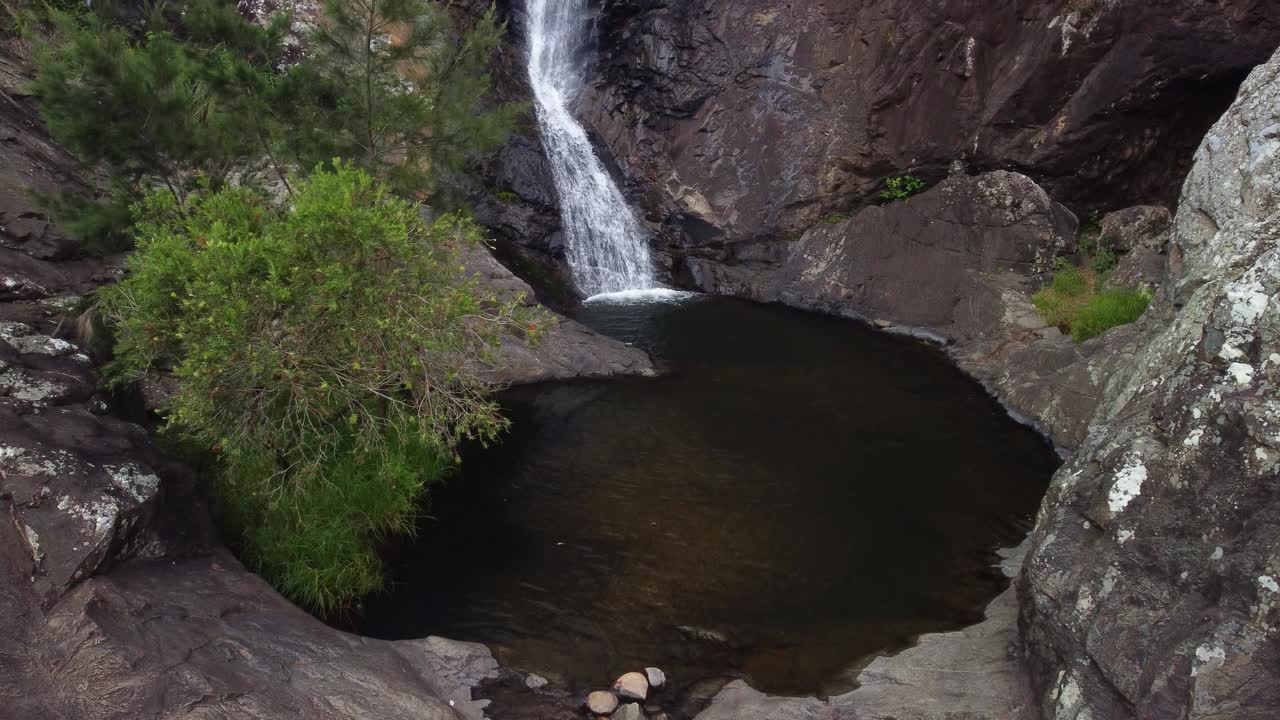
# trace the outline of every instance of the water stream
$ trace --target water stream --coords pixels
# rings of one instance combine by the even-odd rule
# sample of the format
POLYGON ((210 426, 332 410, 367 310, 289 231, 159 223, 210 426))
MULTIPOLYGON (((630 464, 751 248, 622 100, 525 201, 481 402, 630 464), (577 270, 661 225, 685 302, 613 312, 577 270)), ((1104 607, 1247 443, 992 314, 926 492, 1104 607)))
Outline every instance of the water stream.
POLYGON ((646 235, 620 191, 595 153, 584 127, 571 114, 571 105, 581 86, 582 49, 588 15, 586 0, 528 0, 528 68, 543 143, 559 197, 568 263, 579 291, 589 297, 603 294, 650 289, 657 287, 646 235))

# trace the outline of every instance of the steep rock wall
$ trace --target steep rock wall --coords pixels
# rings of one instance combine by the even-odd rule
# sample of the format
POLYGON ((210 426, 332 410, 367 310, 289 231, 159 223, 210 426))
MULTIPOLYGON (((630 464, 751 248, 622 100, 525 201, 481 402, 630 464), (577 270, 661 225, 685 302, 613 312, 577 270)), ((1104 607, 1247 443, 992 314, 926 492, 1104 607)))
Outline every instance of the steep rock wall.
POLYGON ((611 0, 599 20, 600 82, 582 110, 633 179, 675 201, 650 207, 655 219, 716 227, 727 241, 793 236, 827 212, 855 206, 877 190, 882 177, 909 171, 937 180, 957 161, 976 169, 1015 169, 1031 176, 1056 198, 1074 207, 1114 209, 1147 200, 1172 205, 1194 146, 1231 100, 1243 75, 1280 44, 1280 8, 1274 0, 1230 0, 1213 4, 1170 0, 1137 3, 1114 0, 1001 0, 990 2, 890 0, 822 2, 611 0))
POLYGON ((1280 55, 1252 73, 1236 103, 1210 131, 1197 152, 1176 217, 1166 283, 1150 314, 1151 329, 1132 361, 1116 368, 1086 442, 1054 479, 1038 520, 1021 588, 1022 626, 1046 718, 1273 718, 1280 709, 1280 309, 1280 55))
MULTIPOLYGON (((1208 127, 1230 105, 1240 81, 1280 43, 1280 1, 1232 0, 1210 3, 1181 0, 997 0, 993 2, 898 0, 836 0, 780 4, 763 0, 604 0, 597 10, 594 86, 579 101, 579 113, 650 227, 675 283, 698 285, 685 271, 685 258, 705 259, 729 266, 755 265, 781 253, 772 244, 789 241, 831 213, 849 213, 874 200, 884 178, 909 172, 936 183, 957 166, 974 173, 1004 168, 1026 174, 1080 215, 1143 203, 1173 206, 1192 152, 1208 127)), ((533 129, 506 147, 488 175, 492 188, 511 193, 504 202, 483 191, 476 215, 499 231, 506 259, 537 260, 542 273, 554 276, 563 243, 533 129)), ((528 96, 523 77, 521 0, 498 2, 512 22, 510 45, 494 72, 507 97, 528 96)))

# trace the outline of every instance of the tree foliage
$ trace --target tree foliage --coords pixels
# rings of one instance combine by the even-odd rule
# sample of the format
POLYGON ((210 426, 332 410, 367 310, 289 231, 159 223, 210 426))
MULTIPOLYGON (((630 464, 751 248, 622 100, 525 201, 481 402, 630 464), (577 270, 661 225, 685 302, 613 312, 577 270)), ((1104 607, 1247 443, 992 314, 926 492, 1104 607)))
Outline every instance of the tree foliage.
POLYGON ((427 225, 413 204, 397 198, 361 170, 340 163, 333 172, 319 172, 296 189, 290 210, 279 210, 244 187, 192 193, 183 204, 167 191, 150 195, 140 210, 137 252, 129 259, 127 279, 101 292, 101 311, 117 332, 117 356, 106 370, 114 383, 128 382, 155 368, 171 369, 179 382, 168 409, 168 425, 219 453, 222 497, 240 529, 245 558, 296 599, 328 609, 378 586, 381 577, 373 543, 383 532, 412 530, 414 501, 424 486, 450 466, 457 443, 469 437, 489 441, 507 424, 489 399, 482 371, 493 360, 500 333, 516 325, 536 332, 537 324, 515 300, 502 301, 483 291, 460 270, 459 253, 477 241, 477 230, 461 216, 449 213, 427 225))
MULTIPOLYGON (((522 106, 510 104, 485 105, 491 84, 485 68, 504 31, 491 10, 464 33, 452 27, 447 11, 430 0, 329 0, 314 29, 304 36, 301 60, 288 61, 297 51, 287 43, 292 20, 279 14, 263 27, 240 16, 231 0, 186 0, 178 4, 153 6, 145 17, 131 17, 106 1, 90 12, 51 11, 52 39, 39 48, 34 91, 53 136, 88 165, 105 169, 113 179, 112 202, 126 205, 155 188, 165 188, 181 203, 197 183, 277 184, 288 190, 290 173, 303 173, 336 157, 351 160, 404 195, 440 202, 449 198, 441 191, 475 159, 493 150, 506 138, 522 106)), ((60 219, 74 227, 89 207, 64 201, 60 219)))
POLYGON ((308 60, 294 68, 294 81, 311 91, 297 95, 316 100, 309 106, 296 106, 306 114, 294 124, 309 135, 293 146, 303 165, 338 157, 349 158, 405 195, 438 194, 443 181, 453 178, 478 156, 490 152, 505 140, 523 106, 516 104, 485 105, 491 82, 485 68, 505 32, 491 7, 466 33, 455 30, 445 9, 429 0, 325 0, 325 18, 308 37, 308 60))
POLYGON ((34 93, 40 97, 41 110, 55 138, 87 164, 102 167, 131 184, 152 179, 172 192, 180 202, 197 174, 216 183, 252 167, 269 154, 267 120, 249 104, 266 93, 270 85, 263 76, 270 71, 284 31, 283 18, 263 29, 237 18, 232 9, 207 0, 197 0, 186 7, 180 27, 170 30, 163 14, 155 13, 140 40, 132 29, 119 24, 108 10, 80 15, 55 12, 56 41, 39 49, 34 93))

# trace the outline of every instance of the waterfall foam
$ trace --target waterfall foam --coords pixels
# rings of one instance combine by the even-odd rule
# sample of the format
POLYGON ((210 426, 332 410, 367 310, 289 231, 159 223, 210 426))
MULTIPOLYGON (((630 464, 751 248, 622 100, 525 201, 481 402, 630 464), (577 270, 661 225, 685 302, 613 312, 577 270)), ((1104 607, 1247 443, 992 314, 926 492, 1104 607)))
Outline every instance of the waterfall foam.
POLYGON ((528 0, 528 67, 543 144, 549 160, 560 204, 568 261, 580 293, 589 297, 657 287, 645 233, 622 195, 596 155, 583 126, 574 119, 569 108, 582 83, 578 63, 581 57, 586 0, 528 0))

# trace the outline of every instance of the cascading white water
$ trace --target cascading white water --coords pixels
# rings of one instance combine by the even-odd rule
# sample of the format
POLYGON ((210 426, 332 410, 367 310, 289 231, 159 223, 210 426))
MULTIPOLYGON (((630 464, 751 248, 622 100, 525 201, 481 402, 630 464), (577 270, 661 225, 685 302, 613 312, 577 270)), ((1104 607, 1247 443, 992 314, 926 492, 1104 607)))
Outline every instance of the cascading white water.
POLYGON ((560 201, 563 228, 566 238, 567 258, 579 291, 588 296, 648 289, 657 287, 645 234, 622 195, 596 155, 583 126, 574 119, 569 107, 582 82, 578 66, 581 60, 586 0, 528 0, 529 71, 544 148, 551 164, 554 181, 560 201))

